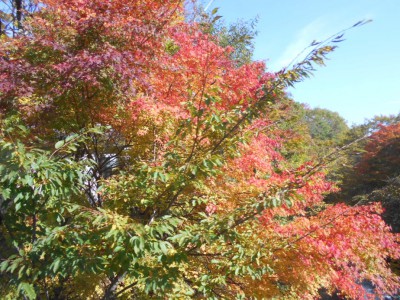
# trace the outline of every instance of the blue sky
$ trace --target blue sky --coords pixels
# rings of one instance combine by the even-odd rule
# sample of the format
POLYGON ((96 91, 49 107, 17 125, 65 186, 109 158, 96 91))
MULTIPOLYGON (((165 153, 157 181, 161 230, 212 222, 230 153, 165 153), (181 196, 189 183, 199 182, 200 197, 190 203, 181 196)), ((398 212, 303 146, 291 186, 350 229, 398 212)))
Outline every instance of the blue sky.
MULTIPOLYGON (((259 22, 257 27, 258 33, 255 43, 254 59, 265 60, 271 71, 276 71, 285 65, 315 39, 320 40, 344 29, 363 19, 374 19, 371 23, 348 31, 345 35, 346 41, 339 44, 339 48, 331 55, 326 67, 318 69, 315 76, 297 85, 295 89, 289 90, 295 100, 316 107, 326 108, 337 112, 347 120, 349 124, 361 123, 367 118, 371 118, 375 115, 385 115, 400 113, 400 0, 236 0, 214 0, 209 9, 219 7, 219 15, 223 16, 226 22, 231 22, 241 18, 245 20, 259 16, 259 22)), ((204 1, 206 5, 210 1, 204 1)))

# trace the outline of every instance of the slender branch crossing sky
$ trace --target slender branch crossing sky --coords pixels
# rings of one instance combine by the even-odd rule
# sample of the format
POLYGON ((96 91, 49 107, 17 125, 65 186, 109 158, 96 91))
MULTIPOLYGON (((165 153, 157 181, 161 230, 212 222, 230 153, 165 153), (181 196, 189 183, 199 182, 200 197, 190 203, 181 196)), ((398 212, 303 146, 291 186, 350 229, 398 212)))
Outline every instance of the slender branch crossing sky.
POLYGON ((362 122, 367 118, 371 118, 376 115, 400 114, 400 0, 280 0, 214 0, 209 8, 219 7, 218 14, 223 16, 227 23, 240 19, 248 20, 258 16, 259 22, 257 27, 258 33, 255 43, 254 59, 265 60, 270 71, 276 71, 288 64, 293 58, 314 40, 321 40, 364 19, 372 19, 373 22, 346 32, 345 41, 339 44, 339 48, 331 55, 326 67, 318 69, 315 76, 297 85, 295 89, 288 90, 296 101, 309 104, 310 107, 320 107, 336 111, 348 121, 349 125, 362 122))

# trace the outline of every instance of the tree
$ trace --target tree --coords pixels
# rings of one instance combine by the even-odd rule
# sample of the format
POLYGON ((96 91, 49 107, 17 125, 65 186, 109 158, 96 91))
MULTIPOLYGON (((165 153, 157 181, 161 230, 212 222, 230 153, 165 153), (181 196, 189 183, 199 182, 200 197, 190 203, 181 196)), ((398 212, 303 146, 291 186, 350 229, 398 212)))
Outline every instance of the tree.
POLYGON ((175 0, 161 2, 157 0, 128 1, 44 0, 40 11, 25 21, 25 29, 29 34, 5 38, 0 46, 0 105, 2 120, 1 149, 1 237, 6 243, 1 249, 2 296, 12 298, 94 299, 235 298, 258 297, 296 299, 313 299, 321 286, 331 291, 337 289, 350 298, 362 298, 364 293, 357 283, 366 278, 374 283, 379 294, 395 292, 400 284, 388 267, 386 259, 400 256, 395 236, 381 219, 379 205, 348 207, 344 205, 328 206, 323 203, 323 195, 334 188, 312 162, 294 166, 288 164, 281 152, 286 136, 278 125, 284 114, 285 86, 301 80, 312 71, 312 62, 319 62, 334 47, 320 43, 305 60, 290 70, 276 74, 266 73, 264 63, 256 62, 240 65, 231 58, 233 48, 219 46, 215 37, 204 32, 199 24, 184 22, 183 2, 175 0))
POLYGON ((384 187, 388 181, 398 176, 399 161, 397 159, 399 116, 378 116, 360 125, 353 126, 347 133, 342 143, 344 144, 358 140, 343 158, 341 167, 336 172, 337 177, 341 177, 342 179, 340 184, 341 192, 333 195, 333 197, 345 201, 351 202, 351 198, 357 195, 369 194, 375 189, 384 187))
POLYGON ((26 14, 31 13, 35 11, 37 7, 35 1, 31 0, 0 0, 0 36, 3 34, 10 34, 14 35, 22 31, 23 27, 23 22, 26 14))
MULTIPOLYGON (((302 163, 313 160, 322 160, 331 153, 335 151, 338 147, 344 146, 343 141, 349 129, 348 128, 345 121, 338 113, 319 108, 311 109, 304 104, 300 104, 288 98, 286 103, 287 109, 285 121, 281 123, 281 126, 290 137, 285 140, 284 150, 288 159, 298 161, 302 163)), ((330 166, 327 170, 330 177, 334 171, 335 167, 330 166)))
POLYGON ((376 125, 376 131, 372 132, 364 142, 355 162, 347 168, 350 170, 344 169, 352 176, 346 176, 341 186, 342 190, 336 197, 350 203, 359 201, 372 202, 381 202, 385 210, 384 216, 386 221, 397 231, 399 227, 398 222, 398 210, 396 208, 398 204, 398 180, 400 164, 398 156, 400 148, 400 123, 394 123, 390 125, 376 125))
MULTIPOLYGON (((348 165, 344 165, 339 172, 344 178, 342 182, 339 186, 341 191, 331 194, 329 198, 351 204, 358 203, 380 203, 384 209, 382 216, 386 223, 391 226, 393 232, 399 232, 400 228, 399 206, 400 204, 400 187, 399 174, 400 162, 398 158, 399 148, 399 133, 400 123, 398 123, 398 116, 379 116, 361 125, 354 127, 350 131, 350 136, 363 135, 366 137, 361 144, 347 155, 348 165)), ((394 270, 398 273, 399 267, 399 260, 391 261, 394 270)))
POLYGON ((331 147, 339 144, 343 139, 345 134, 349 129, 345 121, 338 113, 327 110, 327 109, 316 108, 312 109, 306 110, 306 114, 305 119, 310 131, 312 137, 316 144, 321 144, 326 146, 324 147, 331 147))
POLYGON ((356 167, 357 171, 362 175, 364 183, 366 182, 373 187, 381 186, 386 180, 400 175, 399 167, 400 165, 400 159, 398 155, 400 148, 400 123, 387 126, 381 126, 380 130, 374 133, 369 137, 368 142, 365 147, 365 151, 360 161, 356 167))
POLYGON ((230 57, 235 62, 237 66, 240 66, 251 62, 254 50, 254 39, 257 35, 256 26, 258 21, 257 17, 249 21, 239 20, 227 25, 223 20, 222 16, 218 15, 218 7, 213 9, 211 12, 206 11, 204 6, 196 2, 198 1, 189 1, 187 8, 187 21, 190 23, 198 23, 202 32, 215 36, 217 44, 223 47, 231 47, 230 57))
POLYGON ((385 210, 382 216, 387 224, 391 226, 394 232, 400 232, 400 214, 399 216, 400 200, 399 196, 400 194, 400 180, 399 176, 386 180, 386 183, 383 187, 375 189, 366 195, 360 195, 365 199, 362 199, 366 202, 381 202, 385 210))

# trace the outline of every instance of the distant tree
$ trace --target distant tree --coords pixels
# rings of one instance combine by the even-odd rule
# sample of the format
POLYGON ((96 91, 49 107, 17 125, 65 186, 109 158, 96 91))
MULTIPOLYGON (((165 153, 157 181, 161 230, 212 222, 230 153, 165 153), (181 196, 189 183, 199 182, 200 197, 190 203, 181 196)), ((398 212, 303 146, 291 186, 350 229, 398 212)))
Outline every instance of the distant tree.
POLYGON ((345 158, 345 156, 338 152, 338 148, 347 147, 343 142, 349 129, 344 119, 337 113, 324 109, 309 109, 303 104, 297 103, 290 99, 287 103, 287 107, 285 118, 285 122, 281 122, 281 128, 285 130, 286 136, 292 137, 286 139, 283 148, 283 153, 288 160, 293 162, 318 161, 323 162, 329 155, 329 164, 325 160, 324 167, 329 179, 335 181, 339 180, 340 175, 337 171, 345 158))
POLYGON ((371 189, 384 186, 387 180, 396 177, 400 174, 400 123, 386 126, 382 125, 380 129, 372 134, 368 139, 366 146, 365 144, 364 152, 361 157, 360 162, 355 166, 356 170, 360 175, 360 179, 363 183, 368 185, 371 189))
POLYGON ((352 196, 368 194, 376 188, 380 188, 386 185, 386 181, 398 176, 399 163, 397 159, 398 147, 398 128, 400 119, 400 115, 395 116, 378 116, 371 119, 362 124, 353 126, 346 134, 340 146, 353 142, 352 141, 359 140, 359 142, 353 144, 341 158, 339 167, 335 173, 336 179, 340 182, 341 192, 330 196, 340 201, 351 201, 352 196))
POLYGON ((205 10, 204 4, 193 0, 190 5, 190 12, 187 18, 189 22, 195 22, 199 24, 202 31, 215 37, 218 44, 224 48, 231 47, 233 51, 231 51, 230 56, 237 66, 240 66, 251 62, 254 50, 254 39, 257 34, 256 27, 258 22, 257 18, 249 20, 240 20, 227 24, 219 14, 218 16, 218 7, 211 10, 205 10))
POLYGON ((305 120, 309 129, 311 136, 316 144, 322 146, 330 147, 338 145, 343 139, 345 135, 349 129, 343 117, 342 117, 336 112, 331 111, 327 109, 317 108, 312 109, 307 109, 305 112, 305 120))
MULTIPOLYGON (((368 136, 377 131, 380 130, 382 126, 386 126, 395 124, 400 122, 400 114, 396 115, 392 115, 386 116, 384 115, 376 116, 370 119, 365 120, 365 122, 361 124, 355 125, 352 126, 347 133, 342 143, 343 144, 349 143, 364 136, 368 136)), ((360 147, 364 147, 367 141, 365 140, 359 144, 360 147)))
POLYGON ((386 183, 383 187, 375 189, 368 194, 364 195, 356 196, 353 201, 360 200, 364 201, 365 203, 372 202, 381 202, 385 210, 382 215, 386 223, 390 225, 394 232, 400 232, 400 175, 386 180, 386 183))

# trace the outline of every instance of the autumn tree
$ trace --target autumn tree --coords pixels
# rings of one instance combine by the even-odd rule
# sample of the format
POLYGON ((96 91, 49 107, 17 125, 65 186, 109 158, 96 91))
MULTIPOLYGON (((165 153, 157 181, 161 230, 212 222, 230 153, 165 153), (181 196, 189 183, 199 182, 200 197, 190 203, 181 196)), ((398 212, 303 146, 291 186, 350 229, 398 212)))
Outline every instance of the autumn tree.
POLYGON ((187 9, 186 18, 189 23, 199 23, 199 28, 202 32, 216 37, 216 43, 223 47, 232 47, 232 50, 229 55, 232 60, 239 66, 250 63, 252 60, 254 49, 254 39, 257 35, 256 26, 259 18, 255 18, 247 21, 243 20, 238 20, 227 25, 222 16, 218 14, 218 7, 211 10, 205 10, 209 8, 197 3, 197 1, 189 1, 186 7, 187 9))
POLYGON ((354 128, 360 131, 370 133, 362 142, 362 144, 357 146, 358 151, 354 154, 354 150, 349 153, 348 163, 339 171, 343 173, 343 180, 340 185, 340 191, 328 197, 338 201, 340 200, 349 203, 355 203, 361 201, 366 203, 371 202, 381 202, 385 210, 383 215, 386 221, 398 232, 400 224, 397 206, 399 205, 399 191, 398 182, 400 163, 398 156, 400 136, 399 131, 400 123, 396 123, 396 117, 380 117, 373 120, 369 121, 360 128, 354 128))
POLYGON ((25 16, 33 12, 37 9, 37 3, 33 0, 0 0, 0 36, 3 34, 9 34, 14 35, 22 31, 23 27, 25 16))
POLYGON ((395 292, 399 286, 398 278, 388 269, 387 258, 400 256, 396 237, 380 218, 381 208, 378 204, 364 206, 326 205, 322 196, 335 188, 325 178, 318 165, 311 162, 289 164, 282 150, 286 141, 285 128, 280 127, 288 101, 284 89, 310 74, 314 63, 320 63, 341 37, 315 44, 306 60, 276 74, 269 73, 262 62, 237 63, 232 57, 234 47, 219 44, 218 36, 205 32, 200 23, 185 23, 183 3, 179 0, 161 1, 156 0, 128 1, 44 0, 40 5, 41 9, 24 22, 25 33, 12 38, 3 35, 0 46, 0 103, 2 127, 0 138, 1 236, 1 296, 5 298, 94 299, 227 298, 314 299, 322 286, 330 292, 338 289, 346 298, 363 299, 365 292, 358 283, 367 278, 374 284, 379 295, 395 292))
POLYGON ((384 185, 386 180, 400 175, 399 165, 400 167, 400 159, 398 155, 400 150, 400 123, 399 123, 387 126, 381 126, 380 130, 374 133, 368 138, 368 142, 365 146, 365 151, 362 156, 360 161, 356 166, 356 171, 362 175, 362 180, 372 188, 382 186, 384 185))
POLYGON ((376 188, 380 188, 384 186, 388 180, 395 178, 398 174, 398 161, 396 161, 396 146, 398 134, 397 129, 400 116, 377 116, 359 125, 354 125, 346 134, 340 146, 350 143, 354 143, 347 153, 342 157, 341 166, 337 171, 337 175, 341 178, 341 192, 331 196, 342 201, 351 201, 350 199, 356 195, 367 194, 376 188))

